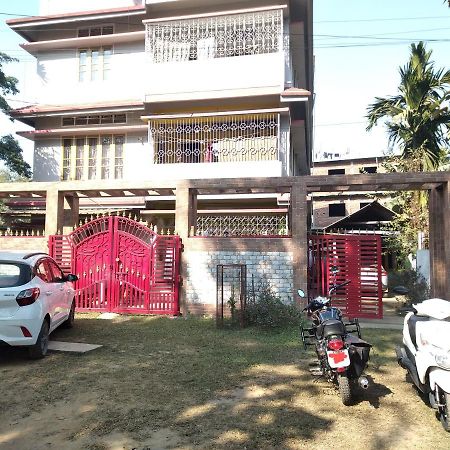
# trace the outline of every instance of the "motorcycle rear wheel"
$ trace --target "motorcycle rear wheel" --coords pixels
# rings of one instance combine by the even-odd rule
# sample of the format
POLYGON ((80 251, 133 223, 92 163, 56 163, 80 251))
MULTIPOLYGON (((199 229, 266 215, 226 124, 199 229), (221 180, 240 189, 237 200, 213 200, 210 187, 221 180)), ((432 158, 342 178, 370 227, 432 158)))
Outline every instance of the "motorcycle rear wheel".
POLYGON ((441 406, 439 412, 441 424, 447 432, 450 432, 450 394, 448 393, 443 392, 442 395, 442 399, 441 401, 443 404, 442 408, 441 406))
POLYGON ((339 392, 341 397, 342 403, 346 406, 347 406, 351 405, 352 401, 352 395, 350 381, 347 375, 338 375, 337 377, 339 392))

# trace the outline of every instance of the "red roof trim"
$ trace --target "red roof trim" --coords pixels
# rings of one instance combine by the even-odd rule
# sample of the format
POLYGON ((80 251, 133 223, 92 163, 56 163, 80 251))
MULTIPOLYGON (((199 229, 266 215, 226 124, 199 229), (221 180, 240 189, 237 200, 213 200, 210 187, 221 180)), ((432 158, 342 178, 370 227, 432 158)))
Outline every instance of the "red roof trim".
POLYGON ((68 112, 88 110, 99 109, 117 108, 136 107, 140 107, 145 108, 143 102, 138 101, 120 102, 83 104, 55 106, 57 105, 32 105, 22 108, 10 111, 11 116, 23 116, 33 114, 56 112, 68 112))
POLYGON ((61 18, 67 18, 74 17, 72 18, 94 15, 99 15, 107 13, 125 13, 129 12, 142 11, 144 14, 146 9, 145 6, 138 6, 131 6, 124 8, 115 8, 98 10, 77 12, 60 14, 45 16, 35 16, 23 18, 8 19, 6 22, 9 25, 17 25, 24 24, 37 21, 49 21, 61 18))

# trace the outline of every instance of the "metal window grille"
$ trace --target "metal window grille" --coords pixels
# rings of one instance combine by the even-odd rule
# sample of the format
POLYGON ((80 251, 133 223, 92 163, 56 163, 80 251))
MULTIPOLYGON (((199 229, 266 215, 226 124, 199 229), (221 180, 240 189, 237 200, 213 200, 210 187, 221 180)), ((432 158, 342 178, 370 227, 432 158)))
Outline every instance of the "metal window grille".
POLYGON ((196 236, 214 237, 248 236, 285 236, 290 234, 288 227, 288 223, 286 214, 273 214, 269 215, 198 215, 197 220, 197 225, 196 236))
POLYGON ((272 113, 260 114, 187 118, 156 120, 151 120, 149 126, 154 146, 155 164, 190 163, 237 162, 250 161, 279 160, 279 154, 279 114, 272 113))
POLYGON ((178 20, 146 24, 146 51, 153 63, 177 62, 182 61, 218 58, 235 56, 274 53, 281 51, 283 45, 282 38, 283 18, 281 9, 266 11, 200 18, 178 20))

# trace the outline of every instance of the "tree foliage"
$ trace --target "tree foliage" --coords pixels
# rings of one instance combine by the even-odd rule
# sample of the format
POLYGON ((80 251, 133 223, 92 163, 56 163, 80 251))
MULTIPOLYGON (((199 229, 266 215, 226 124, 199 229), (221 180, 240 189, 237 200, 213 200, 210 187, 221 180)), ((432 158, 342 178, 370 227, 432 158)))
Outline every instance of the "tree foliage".
MULTIPOLYGON (((367 109, 368 131, 384 118, 391 146, 391 154, 384 164, 387 172, 414 172, 442 170, 448 159, 449 144, 448 135, 450 128, 450 114, 448 106, 450 98, 449 88, 450 84, 450 70, 436 69, 431 59, 432 50, 428 52, 421 41, 419 44, 411 44, 411 53, 408 63, 399 69, 400 75, 400 82, 397 95, 384 98, 377 98, 367 109), (394 144, 400 148, 400 154, 396 155, 393 151, 394 144)), ((406 261, 409 254, 414 254, 417 248, 419 231, 424 233, 425 243, 428 238, 428 196, 425 191, 417 192, 398 192, 393 195, 393 210, 398 214, 389 227, 393 233, 388 241, 389 248, 397 255, 400 261, 406 261)))
POLYGON ((397 95, 385 98, 376 98, 374 103, 369 106, 367 117, 369 122, 367 128, 369 130, 385 117, 390 144, 397 144, 402 152, 397 162, 399 171, 421 171, 438 170, 444 162, 448 152, 448 132, 450 128, 450 113, 448 107, 450 96, 448 89, 450 82, 450 70, 435 69, 434 64, 430 59, 432 52, 426 50, 424 45, 421 41, 418 45, 412 43, 410 59, 406 65, 399 70, 401 79, 397 95))
MULTIPOLYGON (((16 139, 11 135, 0 137, 0 160, 2 160, 8 169, 21 176, 24 176, 28 178, 31 176, 31 169, 28 163, 24 162, 22 151, 16 139)), ((18 93, 17 85, 18 81, 16 78, 6 75, 3 70, 3 64, 12 62, 16 60, 3 53, 0 52, 0 111, 8 115, 11 109, 4 95, 14 95, 18 93)))

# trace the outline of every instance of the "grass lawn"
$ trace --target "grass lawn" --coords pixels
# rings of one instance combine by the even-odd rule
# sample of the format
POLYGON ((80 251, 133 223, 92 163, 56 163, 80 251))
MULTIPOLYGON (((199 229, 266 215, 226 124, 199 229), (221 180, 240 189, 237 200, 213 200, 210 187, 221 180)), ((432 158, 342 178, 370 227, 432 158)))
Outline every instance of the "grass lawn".
POLYGON ((373 382, 369 390, 362 393, 353 406, 345 407, 333 387, 323 380, 314 380, 307 368, 313 356, 301 350, 296 329, 290 328, 278 333, 260 331, 252 328, 241 330, 217 330, 211 320, 144 317, 124 317, 113 320, 98 320, 95 315, 80 315, 73 330, 58 330, 52 337, 56 340, 101 344, 105 347, 86 354, 52 353, 42 361, 29 361, 23 352, 8 350, 0 355, 1 394, 0 399, 0 449, 40 450, 45 449, 84 449, 88 450, 121 449, 308 449, 446 449, 450 448, 450 434, 444 432, 434 414, 405 378, 405 372, 396 364, 393 347, 400 339, 400 331, 365 330, 362 336, 375 345, 367 373, 373 382))

